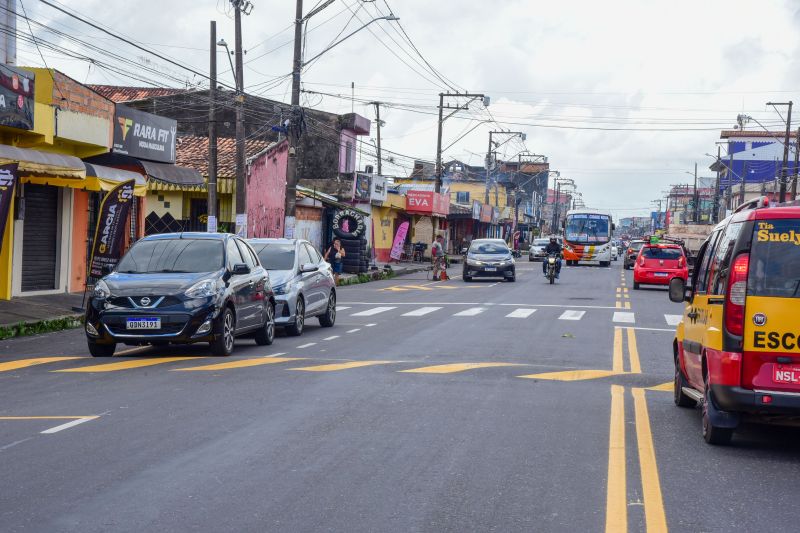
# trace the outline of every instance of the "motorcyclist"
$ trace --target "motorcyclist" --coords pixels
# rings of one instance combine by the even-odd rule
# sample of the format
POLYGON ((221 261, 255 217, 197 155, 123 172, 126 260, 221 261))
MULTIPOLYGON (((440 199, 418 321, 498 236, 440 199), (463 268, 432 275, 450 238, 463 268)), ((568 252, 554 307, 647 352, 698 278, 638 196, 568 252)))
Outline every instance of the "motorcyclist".
MULTIPOLYGON (((544 251, 546 257, 552 254, 556 254, 556 278, 558 278, 560 273, 561 265, 561 259, 562 247, 558 243, 555 237, 551 237, 549 242, 544 251)), ((547 276, 547 262, 545 259, 542 266, 544 275, 547 276)))

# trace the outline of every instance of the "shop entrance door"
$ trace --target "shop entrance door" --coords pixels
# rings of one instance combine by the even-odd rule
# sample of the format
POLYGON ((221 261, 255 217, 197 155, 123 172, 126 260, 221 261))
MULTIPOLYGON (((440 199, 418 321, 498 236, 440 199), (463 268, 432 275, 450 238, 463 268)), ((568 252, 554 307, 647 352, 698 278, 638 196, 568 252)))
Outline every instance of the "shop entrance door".
POLYGON ((23 241, 21 287, 22 292, 32 291, 51 290, 56 289, 57 261, 58 247, 57 242, 59 211, 59 191, 57 187, 41 185, 25 184, 25 208, 26 214, 23 226, 23 241))

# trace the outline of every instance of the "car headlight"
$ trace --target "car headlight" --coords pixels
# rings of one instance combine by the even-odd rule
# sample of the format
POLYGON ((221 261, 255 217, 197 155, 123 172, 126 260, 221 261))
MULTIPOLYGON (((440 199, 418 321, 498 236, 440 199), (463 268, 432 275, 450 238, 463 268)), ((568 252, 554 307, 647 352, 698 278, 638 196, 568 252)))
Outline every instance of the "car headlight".
POLYGON ((93 291, 93 296, 98 299, 103 300, 109 298, 111 295, 110 290, 107 285, 102 279, 95 284, 93 291))
POLYGON ((478 260, 472 259, 467 259, 467 264, 473 266, 479 266, 483 265, 483 262, 478 260))
POLYGON ((294 281, 289 281, 289 282, 273 287, 273 292, 277 295, 284 295, 291 292, 294 288, 294 281))
POLYGON ((197 283, 188 289, 185 293, 186 296, 190 298, 205 298, 215 296, 217 293, 217 285, 215 280, 207 279, 197 283))

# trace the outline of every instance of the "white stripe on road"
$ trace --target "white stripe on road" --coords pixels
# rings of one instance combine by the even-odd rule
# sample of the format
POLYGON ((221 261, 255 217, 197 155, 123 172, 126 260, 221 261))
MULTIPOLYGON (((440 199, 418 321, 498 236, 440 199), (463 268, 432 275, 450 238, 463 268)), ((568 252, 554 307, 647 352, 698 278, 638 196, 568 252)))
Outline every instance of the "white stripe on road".
POLYGON ((517 309, 506 315, 507 318, 526 318, 533 314, 536 310, 535 308, 533 309, 517 309))
POLYGON ((272 358, 282 356, 286 354, 282 352, 279 353, 277 353, 264 356, 266 358, 272 358))
POLYGON ((388 311, 395 309, 397 307, 390 307, 377 307, 356 313, 355 313, 350 316, 371 316, 388 311))
POLYGON ((442 307, 424 307, 405 313, 400 316, 422 316, 442 309, 442 307))
POLYGON ((585 311, 567 310, 562 313, 559 317, 560 320, 574 320, 576 321, 581 319, 585 313, 585 311))
POLYGON ((360 331, 360 328, 357 328, 349 330, 345 333, 354 333, 360 331))
POLYGON ((664 316, 666 321, 668 325, 672 326, 676 326, 680 323, 682 319, 682 315, 677 315, 665 314, 664 316))
POLYGON ((475 308, 470 308, 460 312, 454 314, 453 316, 474 316, 479 314, 485 311, 485 308, 481 307, 473 307, 475 308))
POLYGON ((91 417, 81 418, 46 430, 39 432, 42 434, 53 434, 61 431, 98 418, 99 417, 91 417))
POLYGON ((318 343, 313 342, 305 344, 295 347, 298 349, 302 349, 310 347, 315 345, 318 343))
POLYGON ((339 311, 349 309, 352 307, 348 306, 338 306, 337 304, 336 310, 339 311))
POLYGON ((339 335, 335 335, 323 339, 323 341, 329 341, 334 340, 340 337, 339 335))
POLYGON ((633 312, 615 312, 613 315, 613 322, 630 323, 635 323, 635 316, 633 312))

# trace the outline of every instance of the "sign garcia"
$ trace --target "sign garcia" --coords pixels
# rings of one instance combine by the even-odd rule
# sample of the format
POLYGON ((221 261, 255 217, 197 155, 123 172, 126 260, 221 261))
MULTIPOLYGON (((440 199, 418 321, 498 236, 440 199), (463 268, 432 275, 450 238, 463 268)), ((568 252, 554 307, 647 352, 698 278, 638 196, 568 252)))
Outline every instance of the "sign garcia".
POLYGON ((0 125, 27 130, 32 130, 34 125, 34 74, 5 65, 0 64, 0 125))
POLYGON ((155 115, 117 104, 115 114, 114 134, 112 151, 118 153, 152 161, 168 163, 175 163, 177 121, 155 115))
POLYGON ((107 193, 101 204, 92 249, 92 255, 90 261, 90 276, 98 278, 103 276, 103 266, 114 267, 121 257, 125 223, 127 221, 131 203, 134 198, 134 180, 129 180, 118 185, 107 193))

